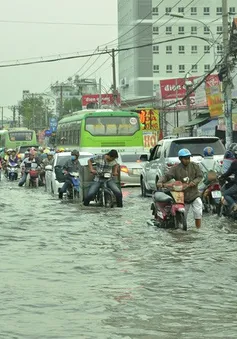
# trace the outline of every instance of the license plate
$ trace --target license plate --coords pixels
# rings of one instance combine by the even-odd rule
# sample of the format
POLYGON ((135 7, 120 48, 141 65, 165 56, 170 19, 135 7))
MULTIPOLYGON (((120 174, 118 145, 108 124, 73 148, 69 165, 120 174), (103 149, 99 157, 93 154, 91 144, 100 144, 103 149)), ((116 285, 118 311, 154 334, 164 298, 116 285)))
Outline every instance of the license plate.
POLYGON ((133 169, 133 174, 138 175, 140 174, 140 170, 138 169, 133 169))
POLYGON ((211 194, 214 199, 217 198, 221 198, 222 196, 221 191, 212 191, 211 194))

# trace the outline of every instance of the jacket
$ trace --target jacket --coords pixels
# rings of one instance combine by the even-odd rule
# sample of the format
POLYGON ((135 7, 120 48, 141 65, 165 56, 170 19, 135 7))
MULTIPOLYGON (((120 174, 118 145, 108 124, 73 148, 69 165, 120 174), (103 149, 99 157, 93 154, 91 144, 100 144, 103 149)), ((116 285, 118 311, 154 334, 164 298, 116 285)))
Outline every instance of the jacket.
POLYGON ((201 170, 199 166, 193 162, 191 162, 186 166, 185 166, 181 163, 175 166, 171 167, 171 169, 165 175, 161 177, 159 181, 160 183, 164 183, 171 180, 172 179, 176 179, 174 180, 184 182, 183 179, 187 177, 189 178, 189 182, 193 182, 196 185, 192 187, 188 187, 184 192, 184 197, 185 203, 192 203, 196 198, 200 196, 199 192, 198 187, 199 182, 203 179, 203 175, 201 170))
POLYGON ((221 178, 225 178, 225 179, 232 175, 233 173, 235 176, 234 181, 237 185, 237 160, 234 160, 231 164, 231 165, 227 171, 223 174, 222 173, 221 178))

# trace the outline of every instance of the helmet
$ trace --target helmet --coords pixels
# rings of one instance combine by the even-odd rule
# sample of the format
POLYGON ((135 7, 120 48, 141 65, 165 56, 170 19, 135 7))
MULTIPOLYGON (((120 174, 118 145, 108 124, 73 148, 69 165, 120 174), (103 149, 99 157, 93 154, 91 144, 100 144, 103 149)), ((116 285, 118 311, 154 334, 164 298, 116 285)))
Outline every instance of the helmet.
POLYGON ((233 147, 232 151, 237 159, 237 144, 233 147))
POLYGON ((74 149, 71 153, 72 155, 79 156, 79 151, 74 149))
POLYGON ((14 150, 12 149, 8 149, 7 152, 12 152, 14 150))
POLYGON ((209 147, 206 147, 203 149, 203 153, 205 157, 208 156, 213 156, 214 155, 214 151, 213 148, 208 146, 209 147))
POLYGON ((51 152, 47 153, 47 155, 54 156, 55 152, 53 151, 49 151, 51 152))
POLYGON ((28 155, 29 155, 29 153, 31 152, 27 151, 23 154, 28 155))
POLYGON ((39 151, 43 151, 43 147, 41 146, 39 146, 38 149, 39 151))
POLYGON ((66 150, 64 148, 60 148, 59 151, 60 152, 64 152, 66 150))
POLYGON ((237 143, 231 143, 228 149, 228 150, 233 151, 234 148, 237 144, 237 143))
POLYGON ((178 157, 190 157, 191 155, 190 151, 187 149, 180 149, 178 153, 178 157))

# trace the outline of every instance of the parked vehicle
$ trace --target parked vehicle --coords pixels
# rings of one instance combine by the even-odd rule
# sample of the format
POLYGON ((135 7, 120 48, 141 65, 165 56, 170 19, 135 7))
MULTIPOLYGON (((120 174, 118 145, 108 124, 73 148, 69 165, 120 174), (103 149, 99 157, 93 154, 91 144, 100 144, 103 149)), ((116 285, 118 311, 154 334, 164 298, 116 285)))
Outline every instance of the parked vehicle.
MULTIPOLYGON (((54 157, 54 161, 53 163, 51 175, 48 181, 49 189, 52 194, 58 194, 59 191, 65 181, 65 177, 63 173, 63 167, 68 160, 70 160, 71 156, 71 152, 63 152, 61 153, 56 153, 54 157)), ((83 166, 87 165, 87 163, 88 159, 92 157, 94 155, 92 153, 84 152, 80 152, 80 155, 79 160, 81 165, 83 166)))
POLYGON ((10 162, 7 167, 7 177, 10 181, 14 181, 18 179, 18 169, 19 167, 17 163, 13 164, 14 163, 10 164, 10 162))
POLYGON ((222 143, 219 138, 215 137, 192 137, 188 138, 164 139, 158 142, 158 144, 151 150, 150 155, 146 162, 142 168, 140 179, 142 196, 146 196, 156 190, 156 185, 160 177, 172 166, 179 163, 178 155, 178 151, 183 148, 189 149, 193 156, 191 160, 198 163, 203 159, 202 155, 204 147, 211 146, 214 150, 214 158, 217 160, 222 161, 224 155, 225 149, 222 143))
POLYGON ((71 201, 79 200, 80 196, 79 194, 80 192, 80 186, 79 173, 75 172, 71 172, 73 173, 69 173, 69 174, 71 178, 72 184, 68 187, 67 191, 63 194, 63 200, 73 200, 71 201))
POLYGON ((112 179, 112 174, 110 173, 104 172, 106 173, 99 173, 101 185, 96 197, 95 201, 101 206, 108 207, 112 208, 114 205, 115 198, 113 193, 111 189, 107 186, 108 182, 108 181, 112 179))
POLYGON ((153 194, 153 201, 151 205, 152 214, 154 217, 154 224, 159 227, 164 228, 181 228, 186 231, 187 229, 187 222, 185 216, 184 191, 188 184, 184 184, 181 182, 176 181, 174 182, 165 184, 162 191, 158 191, 153 194))
POLYGON ((143 159, 148 156, 148 153, 119 153, 118 163, 120 164, 121 185, 122 187, 129 186, 140 186, 140 178, 142 167, 144 163, 143 159))

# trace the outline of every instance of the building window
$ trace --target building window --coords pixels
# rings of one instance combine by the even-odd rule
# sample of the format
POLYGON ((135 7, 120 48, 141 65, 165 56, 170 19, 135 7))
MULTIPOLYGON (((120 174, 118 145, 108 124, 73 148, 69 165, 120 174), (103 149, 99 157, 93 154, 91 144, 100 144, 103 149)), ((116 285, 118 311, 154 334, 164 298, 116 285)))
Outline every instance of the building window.
POLYGON ((222 26, 217 26, 217 34, 221 34, 222 32, 222 26))
POLYGON ((205 65, 204 66, 204 71, 206 72, 210 71, 210 66, 211 65, 207 64, 205 65))
POLYGON ((171 7, 166 7, 165 10, 166 14, 171 13, 172 9, 171 7))
POLYGON ((157 45, 153 46, 153 53, 155 54, 159 54, 159 46, 155 46, 157 45))
POLYGON ((197 7, 191 7, 191 13, 189 14, 193 15, 197 15, 197 7))
POLYGON ((197 27, 196 26, 192 26, 191 29, 191 34, 197 34, 197 27))
POLYGON ((153 72, 155 73, 159 73, 159 65, 153 65, 153 72))
POLYGON ((184 26, 180 26, 179 28, 178 26, 178 34, 184 34, 184 26))
POLYGON ((167 27, 166 28, 166 34, 168 35, 172 34, 172 28, 173 27, 169 26, 167 27))
POLYGON ((185 65, 179 65, 179 73, 185 73, 185 65))
POLYGON ((208 7, 204 7, 203 11, 203 15, 210 15, 210 8, 208 7))
POLYGON ((166 54, 172 54, 172 46, 166 46, 166 54))
POLYGON ((209 34, 210 32, 209 28, 206 26, 204 26, 204 34, 209 34))
POLYGON ((166 65, 166 73, 172 73, 172 65, 166 65))
POLYGON ((210 46, 204 46, 204 53, 210 53, 210 46))
POLYGON ((217 45, 217 54, 222 54, 223 50, 223 46, 221 45, 217 45))
POLYGON ((216 10, 216 15, 222 15, 222 7, 217 7, 216 10))
POLYGON ((159 33, 159 28, 160 27, 157 26, 153 27, 153 33, 154 35, 158 35, 159 33))
POLYGON ((157 7, 153 7, 153 12, 152 10, 153 14, 154 15, 159 15, 158 5, 157 7))
POLYGON ((197 72, 198 71, 198 67, 196 63, 195 65, 192 65, 192 69, 191 69, 193 73, 197 72))
POLYGON ((235 7, 230 7, 229 10, 229 14, 236 14, 235 11, 235 7))
POLYGON ((184 13, 184 7, 178 7, 178 13, 184 13))
POLYGON ((193 45, 195 46, 191 46, 191 53, 193 54, 197 54, 197 46, 193 45))
POLYGON ((179 54, 185 54, 185 46, 179 46, 179 54))

